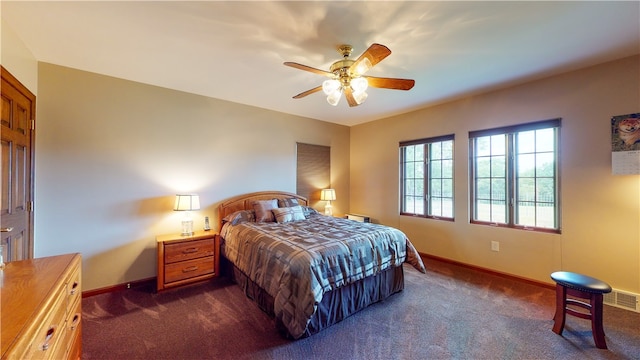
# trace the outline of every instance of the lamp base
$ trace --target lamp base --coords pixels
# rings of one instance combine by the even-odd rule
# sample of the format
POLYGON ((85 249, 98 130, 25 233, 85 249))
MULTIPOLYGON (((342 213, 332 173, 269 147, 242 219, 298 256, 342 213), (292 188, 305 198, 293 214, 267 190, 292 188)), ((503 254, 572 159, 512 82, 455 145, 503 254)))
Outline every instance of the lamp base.
POLYGON ((182 229, 181 236, 192 236, 194 235, 193 226, 193 221, 191 220, 183 220, 182 223, 182 229))
POLYGON ((324 214, 327 216, 332 216, 332 206, 329 200, 328 202, 325 206, 325 210, 324 214))

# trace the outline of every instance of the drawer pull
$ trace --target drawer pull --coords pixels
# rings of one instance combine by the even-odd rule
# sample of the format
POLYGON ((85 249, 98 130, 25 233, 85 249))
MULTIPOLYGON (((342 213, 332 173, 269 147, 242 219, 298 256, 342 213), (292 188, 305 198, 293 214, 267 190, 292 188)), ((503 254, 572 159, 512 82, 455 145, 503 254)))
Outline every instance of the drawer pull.
POLYGON ((194 248, 196 247, 192 248, 191 248, 183 250, 184 255, 185 254, 189 254, 198 252, 198 248, 194 248))
POLYGON ((70 326, 70 330, 73 331, 75 330, 78 325, 80 321, 80 314, 78 313, 76 313, 73 318, 72 322, 70 326))
POLYGON ((190 272, 198 270, 198 266, 192 266, 185 268, 182 270, 184 274, 185 273, 190 272))
POLYGON ((53 337, 54 337, 55 331, 55 326, 53 326, 49 328, 46 334, 45 340, 41 347, 41 350, 44 351, 48 350, 50 346, 50 342, 53 337))
POLYGON ((75 295, 76 292, 79 285, 79 283, 78 282, 74 282, 72 286, 70 291, 70 295, 75 295))

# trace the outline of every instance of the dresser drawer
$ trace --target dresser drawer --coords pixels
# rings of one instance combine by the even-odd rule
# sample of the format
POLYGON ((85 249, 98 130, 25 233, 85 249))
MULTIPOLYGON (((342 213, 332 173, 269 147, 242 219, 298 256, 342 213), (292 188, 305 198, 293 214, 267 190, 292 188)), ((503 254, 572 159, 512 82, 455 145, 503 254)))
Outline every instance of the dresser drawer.
POLYGON ((186 279, 192 278, 203 275, 212 274, 214 273, 214 256, 209 256, 207 257, 185 261, 177 263, 167 264, 165 268, 165 282, 169 283, 186 279))
POLYGON ((202 239, 204 240, 188 241, 186 242, 170 243, 165 244, 165 263, 169 264, 181 261, 211 256, 214 256, 214 239, 202 239))
POLYGON ((80 269, 79 267, 74 271, 72 273, 66 283, 66 288, 67 306, 73 306, 77 300, 81 297, 81 280, 80 269))
POLYGON ((79 357, 71 354, 75 351, 76 353, 78 349, 74 349, 74 344, 76 344, 80 336, 82 315, 81 312, 81 302, 79 297, 77 297, 75 302, 70 306, 67 312, 64 329, 64 334, 65 354, 64 359, 76 359, 79 357))
POLYGON ((72 339, 72 343, 70 344, 64 359, 77 360, 81 359, 82 355, 82 343, 81 345, 82 338, 81 334, 82 328, 82 323, 80 322, 75 330, 75 335, 72 339))
POLYGON ((61 286, 57 292, 53 304, 44 320, 39 325, 38 329, 31 335, 26 336, 30 341, 24 353, 19 357, 23 359, 62 359, 65 352, 63 340, 65 331, 64 326, 67 308, 66 304, 65 287, 61 286))

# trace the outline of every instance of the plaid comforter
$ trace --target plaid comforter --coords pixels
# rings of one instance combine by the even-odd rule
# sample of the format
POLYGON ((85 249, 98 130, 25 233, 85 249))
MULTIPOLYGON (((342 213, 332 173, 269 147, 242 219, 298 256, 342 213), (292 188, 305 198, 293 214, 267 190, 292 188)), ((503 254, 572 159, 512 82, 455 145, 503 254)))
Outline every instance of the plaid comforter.
POLYGON ((225 257, 274 298, 274 313, 295 339, 302 336, 324 293, 376 274, 407 261, 420 271, 425 272, 424 266, 416 250, 404 233, 396 229, 377 224, 363 223, 315 214, 307 219, 282 224, 273 222, 246 222, 235 225, 225 224, 221 234, 224 239, 225 257))

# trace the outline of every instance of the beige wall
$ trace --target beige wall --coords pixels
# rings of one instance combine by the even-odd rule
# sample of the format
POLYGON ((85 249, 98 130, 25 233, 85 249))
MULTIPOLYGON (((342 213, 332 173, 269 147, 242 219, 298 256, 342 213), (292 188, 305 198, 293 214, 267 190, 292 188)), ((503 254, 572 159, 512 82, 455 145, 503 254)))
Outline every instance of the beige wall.
POLYGON ((550 282, 549 273, 559 269, 581 272, 606 280, 617 289, 640 293, 640 175, 613 176, 611 172, 610 117, 640 111, 640 58, 636 56, 503 90, 432 107, 404 115, 351 127, 351 211, 368 214, 382 223, 395 226, 406 232, 421 252, 483 267, 539 281, 550 282), (561 172, 562 234, 547 234, 469 224, 468 203, 468 132, 471 131, 558 117, 562 117, 560 158, 561 172), (455 222, 450 222, 399 216, 399 141, 442 135, 455 133, 455 222), (489 245, 492 240, 500 242, 500 252, 492 252, 489 245))
POLYGON ((0 19, 0 64, 6 69, 33 93, 37 95, 37 62, 33 55, 23 42, 17 36, 9 26, 0 19))
MULTIPOLYGON (((266 190, 296 191, 296 142, 331 146, 332 184, 340 195, 334 206, 338 213, 345 212, 349 205, 349 127, 289 115, 43 63, 39 63, 38 81, 36 165, 36 257, 69 252, 82 252, 84 259, 84 289, 88 290, 156 276, 156 235, 179 232, 181 214, 171 210, 175 193, 194 192, 200 195, 202 210, 194 213, 195 228, 203 228, 203 216, 210 216, 213 225, 217 228, 217 205, 224 199, 243 193, 266 190)), ((324 203, 311 204, 322 211, 324 203)))

